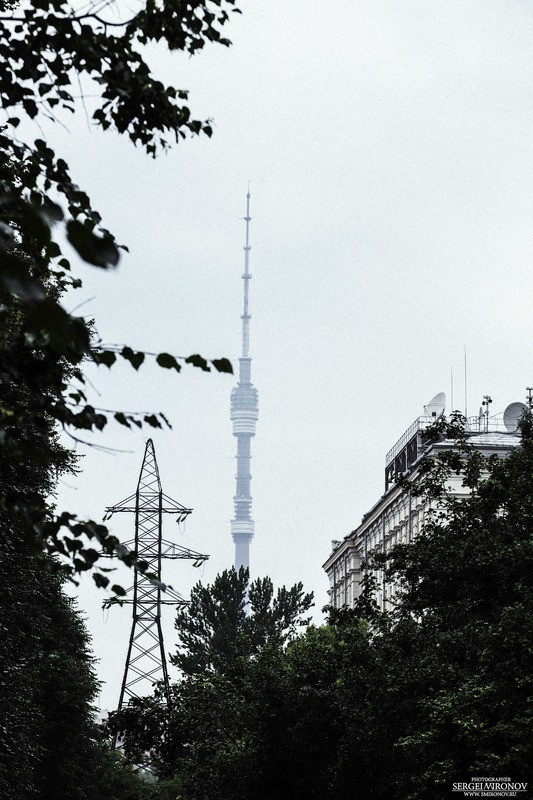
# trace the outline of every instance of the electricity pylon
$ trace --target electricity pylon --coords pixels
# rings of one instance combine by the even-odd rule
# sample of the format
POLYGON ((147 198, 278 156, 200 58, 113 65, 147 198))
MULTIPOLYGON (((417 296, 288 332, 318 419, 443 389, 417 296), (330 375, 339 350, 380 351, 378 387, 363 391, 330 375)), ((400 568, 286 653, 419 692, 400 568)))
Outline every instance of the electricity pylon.
POLYGON ((176 592, 163 586, 161 568, 163 559, 187 559, 193 561, 194 566, 200 566, 208 557, 162 538, 162 524, 163 514, 176 514, 178 524, 184 521, 192 511, 163 493, 152 439, 147 442, 136 493, 115 505, 107 508, 104 520, 119 512, 135 513, 135 538, 122 544, 135 552, 134 582, 128 591, 133 596, 122 601, 133 605, 133 618, 122 684, 118 706, 119 710, 133 698, 139 698, 151 693, 156 682, 162 682, 165 696, 169 696, 169 683, 166 657, 161 624, 161 605, 185 605, 186 601, 176 592))

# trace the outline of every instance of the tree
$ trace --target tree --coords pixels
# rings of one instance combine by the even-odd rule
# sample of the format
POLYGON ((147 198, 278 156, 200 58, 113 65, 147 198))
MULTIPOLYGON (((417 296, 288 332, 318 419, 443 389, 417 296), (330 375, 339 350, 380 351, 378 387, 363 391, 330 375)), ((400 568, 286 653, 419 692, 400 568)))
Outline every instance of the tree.
MULTIPOLYGON (((248 736, 246 782, 243 798, 252 796, 262 800, 290 799, 299 800, 325 800, 338 796, 330 792, 336 768, 336 756, 343 728, 336 698, 345 664, 339 651, 338 629, 333 626, 311 627, 282 650, 266 652, 249 664, 247 673, 248 701, 246 711, 246 720, 248 736)), ((359 628, 355 636, 360 636, 362 632, 359 628)))
MULTIPOLYGON (((63 797, 100 798, 102 770, 117 775, 98 747, 89 711, 96 687, 83 624, 62 593, 59 571, 72 575, 94 567, 101 550, 114 553, 131 565, 133 558, 102 525, 53 508, 53 495, 58 475, 77 469, 72 452, 58 439, 58 426, 75 436, 81 431, 103 430, 109 415, 88 403, 82 365, 87 360, 109 367, 121 356, 137 370, 149 354, 163 368, 181 371, 180 360, 168 353, 147 354, 125 347, 103 350, 96 329, 65 311, 60 301, 66 289, 82 285, 58 242, 57 231, 63 230, 80 259, 101 269, 117 265, 121 249, 82 189, 77 186, 65 161, 57 156, 42 138, 30 144, 15 138, 21 115, 36 119, 73 111, 82 78, 101 91, 92 118, 103 129, 114 129, 154 155, 188 134, 211 133, 210 123, 194 120, 185 104, 187 91, 164 86, 154 78, 142 55, 143 46, 156 41, 192 54, 209 41, 230 44, 221 34, 234 0, 148 2, 122 23, 104 18, 95 4, 77 12, 64 0, 38 0, 23 7, 7 0, 0 4, 0 103, 9 121, 0 130, 0 523, 2 530, 0 569, 0 659, 2 727, 0 733, 0 788, 3 798, 63 797)), ((113 418, 125 427, 168 424, 162 414, 128 415, 118 409, 113 418)), ((208 360, 194 354, 183 360, 203 370, 232 371, 227 359, 208 360)), ((109 579, 99 570, 93 574, 98 585, 107 585, 109 579)), ((114 782, 124 788, 129 780, 114 782)))
POLYGON ((233 568, 217 576, 212 586, 203 586, 200 582, 192 589, 189 604, 178 610, 175 625, 178 636, 178 650, 169 660, 187 676, 231 675, 238 671, 243 660, 250 659, 267 647, 275 649, 282 648, 287 641, 295 636, 297 629, 308 624, 309 620, 303 617, 313 604, 312 594, 305 594, 301 582, 288 589, 282 586, 274 596, 274 587, 270 578, 258 579, 250 583, 248 570, 241 567, 238 572, 233 568))
POLYGON ((2 646, 0 650, 0 714, 2 721, 0 732, 0 795, 7 800, 63 800, 99 800, 104 797, 103 773, 107 756, 92 714, 98 686, 89 649, 88 633, 71 600, 64 595, 59 575, 44 568, 41 557, 19 540, 12 542, 9 529, 3 526, 1 578, 0 627, 2 631, 2 646))
POLYGON ((41 622, 39 648, 33 655, 39 675, 36 694, 34 700, 42 710, 43 722, 40 734, 40 742, 42 753, 36 778, 41 797, 57 800, 85 800, 99 795, 97 775, 100 765, 100 753, 97 728, 92 716, 92 708, 97 696, 98 687, 89 646, 89 637, 84 625, 71 600, 64 595, 58 580, 49 580, 48 592, 41 599, 41 622))
POLYGON ((328 624, 285 640, 263 634, 262 644, 255 648, 244 611, 245 583, 235 574, 218 581, 216 594, 196 591, 195 605, 181 615, 179 662, 189 672, 174 688, 173 703, 165 710, 154 698, 147 701, 142 713, 131 710, 131 730, 144 734, 143 748, 153 748, 164 776, 178 775, 185 796, 191 800, 269 800, 359 797, 363 800, 443 800, 449 796, 454 782, 469 780, 472 775, 504 775, 521 782, 531 782, 533 685, 533 487, 533 414, 528 412, 521 423, 522 443, 505 458, 485 458, 471 446, 459 419, 438 423, 433 435, 449 437, 451 448, 424 462, 419 490, 433 506, 422 533, 411 543, 371 557, 363 583, 363 591, 353 609, 330 609, 328 624), (395 608, 383 613, 375 606, 372 568, 384 566, 397 591, 395 608), (450 473, 461 474, 470 494, 460 501, 445 492, 450 473))
POLYGON ((533 495, 531 477, 533 470, 533 417, 529 410, 521 422, 522 443, 504 459, 494 456, 487 459, 469 445, 468 437, 456 422, 442 422, 435 432, 436 436, 448 435, 456 439, 456 448, 427 461, 419 491, 432 501, 434 510, 417 539, 412 544, 395 546, 386 556, 376 556, 377 564, 385 564, 389 579, 400 589, 394 612, 383 616, 373 642, 382 678, 373 712, 378 726, 391 725, 391 752, 382 796, 448 798, 452 782, 468 779, 472 775, 504 774, 525 782, 532 778, 533 742, 531 731, 533 696, 533 662, 531 648, 533 600, 533 495), (444 493, 446 480, 451 472, 460 473, 470 494, 461 501, 444 493))
POLYGON ((181 670, 181 677, 172 687, 168 704, 164 704, 161 688, 152 697, 136 701, 111 717, 112 731, 125 734, 125 752, 132 761, 138 762, 149 752, 153 769, 164 779, 178 778, 183 788, 184 796, 193 800, 201 798, 246 797, 250 787, 250 776, 256 772, 251 709, 257 707, 258 675, 272 675, 287 646, 296 636, 296 630, 309 622, 304 616, 312 604, 312 595, 304 593, 301 584, 275 592, 270 578, 258 579, 250 583, 248 570, 242 569, 222 572, 211 586, 196 585, 192 590, 190 604, 177 612, 178 651, 170 661, 181 670))
MULTIPOLYGON (((229 46, 221 31, 234 7, 234 0, 148 1, 121 23, 94 4, 76 12, 66 0, 37 0, 24 9, 4 2, 0 16, 0 56, 4 65, 0 75, 0 101, 9 121, 0 131, 0 320, 4 332, 0 364, 0 443, 6 458, 18 460, 21 469, 40 463, 48 451, 23 438, 28 415, 55 422, 71 433, 104 429, 109 414, 90 405, 84 390, 83 361, 87 359, 109 367, 121 356, 137 370, 148 355, 127 346, 102 350, 96 331, 82 319, 66 313, 60 299, 66 288, 81 286, 59 244, 56 232, 61 227, 80 258, 100 269, 117 265, 121 249, 84 192, 73 180, 68 165, 40 138, 31 145, 15 138, 20 117, 57 119, 57 114, 74 111, 82 79, 99 98, 92 111, 93 124, 122 133, 153 156, 187 135, 212 134, 210 122, 195 120, 186 104, 188 91, 161 84, 151 73, 144 56, 146 44, 163 42, 171 49, 194 54, 210 41, 229 46), (10 386, 19 387, 20 398, 12 396, 10 386)), ((101 548, 131 562, 131 555, 125 552, 102 524, 80 521, 70 512, 52 515, 40 497, 26 498, 24 505, 29 524, 37 528, 44 550, 60 554, 71 573, 93 567, 101 548)), ((128 427, 145 424, 160 428, 168 422, 159 414, 132 415, 116 410, 115 421, 128 427)), ((180 360, 168 353, 152 354, 161 367, 181 371, 180 360)), ((18 504, 11 484, 1 486, 5 507, 18 504)), ((202 370, 211 370, 210 362, 196 354, 184 360, 202 370)), ((211 364, 217 371, 232 372, 228 359, 212 359, 211 364)), ((106 585, 108 580, 100 571, 94 576, 99 584, 106 585)))

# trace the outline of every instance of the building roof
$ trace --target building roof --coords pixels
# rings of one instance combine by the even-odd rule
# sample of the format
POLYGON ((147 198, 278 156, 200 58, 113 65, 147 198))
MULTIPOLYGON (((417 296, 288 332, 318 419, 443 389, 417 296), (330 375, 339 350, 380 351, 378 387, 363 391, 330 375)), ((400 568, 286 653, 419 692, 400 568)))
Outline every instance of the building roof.
MULTIPOLYGON (((518 431, 508 432, 510 431, 495 430, 480 432, 469 430, 468 437, 472 445, 477 449, 488 451, 487 455, 500 452, 503 456, 508 451, 520 445, 521 436, 518 431)), ((343 539, 332 542, 332 550, 322 568, 327 569, 331 560, 339 553, 351 546, 361 528, 373 514, 377 512, 384 504, 389 502, 392 494, 403 491, 394 482, 386 485, 386 491, 363 516, 360 524, 346 535, 343 539)), ((411 475, 416 472, 422 458, 433 450, 437 450, 453 448, 455 442, 451 439, 441 439, 440 441, 426 442, 423 446, 423 450, 416 455, 414 460, 409 466, 408 471, 411 475)), ((419 426, 419 420, 417 420, 400 441, 404 447, 414 430, 425 429, 425 426, 419 426)), ((390 457, 392 450, 386 456, 390 457)), ((400 451, 397 448, 395 454, 400 451)))

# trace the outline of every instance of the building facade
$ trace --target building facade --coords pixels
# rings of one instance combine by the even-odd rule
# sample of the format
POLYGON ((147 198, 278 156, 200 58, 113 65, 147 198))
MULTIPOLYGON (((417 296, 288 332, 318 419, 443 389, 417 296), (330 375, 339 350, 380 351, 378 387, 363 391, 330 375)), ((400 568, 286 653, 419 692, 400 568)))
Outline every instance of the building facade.
MULTIPOLYGON (((329 604, 337 608, 344 606, 352 607, 361 590, 362 566, 372 552, 388 552, 395 544, 411 542, 421 530, 429 507, 424 499, 413 492, 411 487, 406 488, 396 485, 396 475, 405 476, 413 488, 419 479, 422 457, 433 456, 454 446, 452 440, 430 441, 426 432, 444 410, 443 395, 438 395, 442 402, 433 407, 429 404, 424 409, 426 413, 415 421, 387 454, 385 468, 385 492, 377 502, 363 517, 360 525, 341 540, 333 540, 331 552, 323 567, 329 577, 329 604)), ((466 428, 470 443, 487 457, 494 454, 503 457, 520 442, 516 421, 526 405, 514 403, 502 414, 490 416, 488 410, 468 420, 466 428)), ((383 571, 376 571, 378 604, 384 610, 390 608, 395 586, 385 583, 383 571)), ((448 492, 458 497, 466 496, 467 491, 462 485, 462 475, 450 477, 446 487, 448 492)))

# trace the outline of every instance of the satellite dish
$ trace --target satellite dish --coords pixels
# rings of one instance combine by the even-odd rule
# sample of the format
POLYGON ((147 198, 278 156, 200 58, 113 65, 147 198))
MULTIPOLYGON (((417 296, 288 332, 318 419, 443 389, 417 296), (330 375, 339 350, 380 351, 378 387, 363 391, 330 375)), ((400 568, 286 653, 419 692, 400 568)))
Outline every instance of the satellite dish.
POLYGON ((424 407, 424 415, 435 420, 439 419, 443 414, 445 409, 446 397, 445 393, 441 392, 431 399, 424 407))
POLYGON ((521 402, 514 402, 507 406, 504 412, 503 417, 504 425, 508 432, 515 432, 518 428, 518 421, 526 409, 526 405, 521 402))

